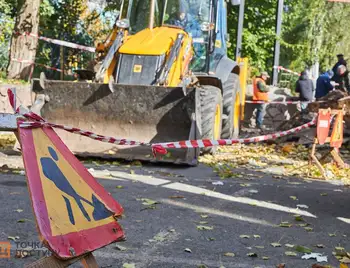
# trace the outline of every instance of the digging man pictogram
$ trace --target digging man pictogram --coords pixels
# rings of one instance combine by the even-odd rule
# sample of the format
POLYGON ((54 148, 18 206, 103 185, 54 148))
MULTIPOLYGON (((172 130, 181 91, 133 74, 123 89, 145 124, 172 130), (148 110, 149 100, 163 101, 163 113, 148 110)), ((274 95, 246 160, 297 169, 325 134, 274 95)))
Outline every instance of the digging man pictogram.
MULTIPOLYGON (((45 176, 55 184, 57 188, 74 199, 82 213, 88 222, 92 221, 88 213, 84 207, 82 201, 92 206, 94 209, 92 216, 95 221, 104 219, 110 217, 112 214, 105 206, 102 202, 97 199, 97 197, 92 194, 92 202, 79 195, 74 189, 68 180, 62 172, 55 161, 59 160, 58 156, 56 152, 52 147, 48 147, 48 150, 51 156, 52 157, 42 157, 40 160, 42 166, 42 170, 45 176)), ((71 223, 75 226, 75 221, 70 199, 62 195, 63 198, 66 204, 68 215, 71 223)))

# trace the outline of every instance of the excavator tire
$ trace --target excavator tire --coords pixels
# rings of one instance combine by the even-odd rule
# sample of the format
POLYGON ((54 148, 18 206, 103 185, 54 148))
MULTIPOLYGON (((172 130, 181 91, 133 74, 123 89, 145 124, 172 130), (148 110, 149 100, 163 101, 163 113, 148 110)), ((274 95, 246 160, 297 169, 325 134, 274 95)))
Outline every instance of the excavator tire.
MULTIPOLYGON (((201 116, 201 133, 202 139, 206 139, 215 140, 220 139, 222 126, 222 99, 221 90, 216 87, 207 85, 200 87, 200 94, 201 116)), ((217 147, 209 147, 207 148, 203 148, 201 152, 203 154, 213 154, 217 151, 217 147)))
POLYGON ((239 98, 240 86, 239 76, 231 72, 226 82, 224 82, 223 87, 223 113, 225 117, 222 123, 222 129, 221 138, 224 139, 238 138, 239 134, 239 130, 240 102, 239 98))

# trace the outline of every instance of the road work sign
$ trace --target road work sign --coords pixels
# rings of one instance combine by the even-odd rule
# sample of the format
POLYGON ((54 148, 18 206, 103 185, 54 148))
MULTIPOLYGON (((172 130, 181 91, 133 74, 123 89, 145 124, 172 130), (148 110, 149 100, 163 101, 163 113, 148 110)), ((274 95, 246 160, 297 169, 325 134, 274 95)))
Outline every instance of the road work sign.
POLYGON ((325 144, 329 134, 330 129, 331 115, 331 110, 329 109, 320 109, 318 114, 317 131, 317 135, 318 143, 321 145, 325 144))
POLYGON ((343 142, 343 117, 345 112, 344 109, 340 110, 323 109, 319 109, 318 117, 317 130, 317 135, 315 138, 313 146, 310 154, 311 158, 316 164, 319 169, 323 175, 326 180, 328 175, 316 155, 316 145, 321 144, 330 143, 331 150, 319 158, 321 159, 325 159, 329 153, 332 156, 335 162, 339 167, 344 168, 348 166, 343 160, 339 154, 339 149, 343 142), (332 128, 333 128, 331 136, 329 138, 329 133, 331 126, 331 116, 336 116, 336 118, 332 128))
POLYGON ((344 115, 342 110, 339 110, 334 125, 330 141, 330 145, 331 147, 339 149, 341 146, 343 142, 343 115, 344 115))
POLYGON ((30 195, 41 239, 52 251, 58 258, 73 258, 92 251, 124 238, 124 234, 115 217, 122 215, 123 209, 112 197, 95 179, 80 162, 69 150, 52 128, 45 127, 31 129, 19 128, 19 135, 30 195))

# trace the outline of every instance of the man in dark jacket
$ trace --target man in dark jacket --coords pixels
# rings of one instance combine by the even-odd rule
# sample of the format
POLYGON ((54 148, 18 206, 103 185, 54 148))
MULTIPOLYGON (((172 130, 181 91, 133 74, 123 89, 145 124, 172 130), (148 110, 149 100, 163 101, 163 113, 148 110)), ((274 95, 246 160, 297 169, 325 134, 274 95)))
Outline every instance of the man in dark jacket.
POLYGON ((332 90, 334 89, 334 85, 332 84, 331 79, 332 78, 334 74, 332 70, 330 70, 326 72, 322 74, 321 74, 317 80, 316 85, 316 100, 325 96, 332 90))
POLYGON ((334 76, 332 77, 332 81, 334 81, 336 83, 340 83, 341 81, 341 75, 339 75, 338 70, 339 66, 344 65, 346 67, 347 67, 347 63, 345 59, 343 54, 338 54, 337 56, 338 60, 337 62, 332 69, 334 76))
POLYGON ((345 65, 339 65, 337 69, 337 75, 339 76, 339 80, 338 84, 337 89, 339 89, 346 92, 350 93, 350 73, 348 69, 345 65))
POLYGON ((304 112, 305 112, 306 109, 308 104, 307 102, 309 102, 313 101, 314 95, 314 91, 315 91, 313 83, 311 79, 309 79, 307 74, 306 71, 303 71, 300 76, 297 82, 296 83, 296 92, 299 93, 299 99, 301 102, 301 111, 304 112))

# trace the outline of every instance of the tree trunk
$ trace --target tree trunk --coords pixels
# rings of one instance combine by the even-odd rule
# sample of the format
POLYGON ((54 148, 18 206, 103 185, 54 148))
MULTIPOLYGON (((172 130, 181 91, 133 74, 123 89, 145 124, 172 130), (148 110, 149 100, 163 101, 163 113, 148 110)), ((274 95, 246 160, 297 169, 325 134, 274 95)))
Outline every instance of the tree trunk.
POLYGON ((10 51, 9 56, 9 63, 7 69, 7 77, 10 79, 26 79, 30 75, 32 67, 31 63, 21 63, 14 60, 23 60, 33 62, 35 61, 37 45, 38 45, 38 39, 34 37, 25 35, 20 35, 18 34, 29 33, 38 34, 39 22, 39 12, 40 0, 19 0, 18 3, 16 20, 13 34, 12 34, 10 51))

